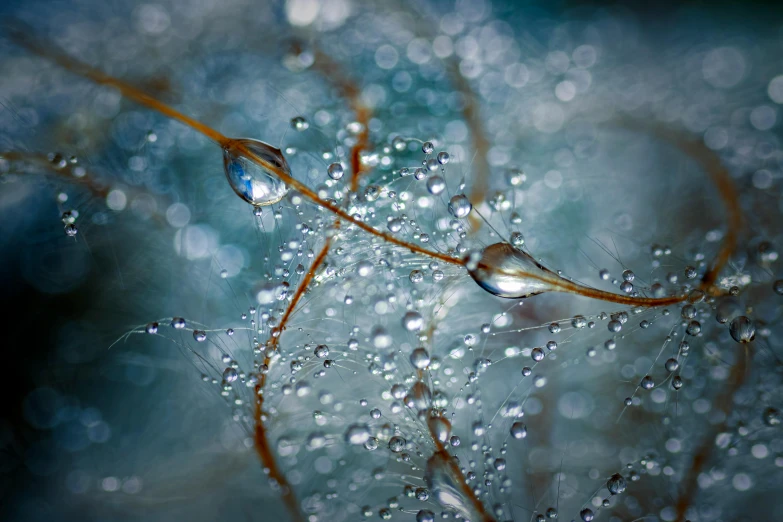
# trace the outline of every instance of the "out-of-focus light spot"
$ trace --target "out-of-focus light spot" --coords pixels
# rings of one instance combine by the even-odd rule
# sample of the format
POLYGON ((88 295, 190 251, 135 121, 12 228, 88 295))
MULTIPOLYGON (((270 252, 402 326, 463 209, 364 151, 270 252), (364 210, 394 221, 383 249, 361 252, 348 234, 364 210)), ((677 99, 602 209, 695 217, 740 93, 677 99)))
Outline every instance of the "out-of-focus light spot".
POLYGON ((776 111, 773 107, 766 105, 762 105, 753 109, 750 114, 750 123, 757 129, 763 131, 771 129, 776 124, 776 111))
POLYGON ((397 65, 399 57, 398 51, 391 45, 386 44, 380 46, 375 53, 375 61, 378 66, 383 69, 392 69, 397 65))
POLYGON ((770 81, 768 85, 767 92, 769 96, 772 101, 778 104, 783 104, 783 75, 778 75, 770 81))
POLYGON ((564 102, 571 101, 575 97, 576 93, 576 87, 572 82, 568 81, 563 81, 558 83, 555 89, 555 94, 557 98, 564 102))
POLYGON ((112 189, 108 194, 106 198, 106 203, 108 208, 115 211, 120 211, 124 210, 127 204, 127 196, 122 190, 118 189, 112 189))
POLYGON ((191 213, 188 207, 181 203, 175 203, 170 205, 166 211, 166 218, 168 223, 175 228, 181 228, 185 226, 189 223, 191 217, 191 213))
POLYGON ((312 24, 318 15, 320 10, 320 4, 318 0, 287 0, 285 8, 287 18, 292 25, 297 26, 306 26, 312 24))
POLYGON ((734 86, 741 82, 744 77, 746 69, 745 59, 740 51, 733 47, 720 47, 709 52, 705 57, 702 64, 702 70, 704 78, 709 84, 717 88, 726 89, 734 86))

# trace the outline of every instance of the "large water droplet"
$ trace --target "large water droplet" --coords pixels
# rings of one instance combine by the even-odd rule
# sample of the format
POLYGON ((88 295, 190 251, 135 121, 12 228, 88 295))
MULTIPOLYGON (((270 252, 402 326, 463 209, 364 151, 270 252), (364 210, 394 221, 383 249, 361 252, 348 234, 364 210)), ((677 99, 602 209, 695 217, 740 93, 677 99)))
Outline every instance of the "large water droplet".
POLYGON ((445 452, 436 452, 427 462, 425 476, 427 486, 435 500, 444 508, 456 511, 465 519, 473 521, 487 520, 487 516, 479 512, 464 492, 464 479, 458 471, 457 467, 450 462, 451 457, 445 452))
POLYGON ((237 149, 237 144, 241 144, 261 159, 278 168, 286 174, 290 174, 290 167, 279 149, 258 140, 250 139, 235 139, 224 148, 224 166, 227 179, 232 188, 242 199, 255 206, 266 206, 280 201, 288 192, 288 186, 273 172, 268 170, 253 162, 237 149))
POLYGON ((476 268, 469 271, 474 280, 485 290, 495 295, 506 298, 523 298, 553 290, 552 281, 557 279, 556 275, 536 262, 531 256, 507 243, 496 243, 485 248, 482 252, 476 268))

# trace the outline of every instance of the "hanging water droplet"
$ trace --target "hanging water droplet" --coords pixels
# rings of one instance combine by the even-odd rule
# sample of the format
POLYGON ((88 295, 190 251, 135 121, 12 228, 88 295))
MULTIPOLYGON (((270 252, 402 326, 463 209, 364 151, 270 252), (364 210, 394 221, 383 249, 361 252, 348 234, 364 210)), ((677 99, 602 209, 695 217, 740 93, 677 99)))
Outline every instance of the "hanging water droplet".
POLYGON ((450 214, 456 218, 464 218, 468 216, 472 209, 472 205, 469 199, 463 193, 452 197, 449 202, 448 207, 450 214))
POLYGON ((447 164, 450 160, 450 156, 448 152, 443 151, 438 153, 437 157, 437 161, 442 165, 443 165, 447 164))
POLYGON ((425 479, 427 486, 435 500, 444 508, 455 511, 467 520, 476 521, 487 520, 486 516, 479 512, 466 496, 464 492, 464 479, 458 471, 458 467, 451 462, 452 457, 445 452, 436 452, 427 462, 425 474, 425 479))
POLYGON ((525 424, 521 422, 514 422, 510 429, 510 433, 515 439, 520 440, 527 436, 527 432, 525 424))
POLYGON ((608 480, 606 485, 611 495, 615 495, 620 494, 624 492, 626 488, 626 482, 623 476, 618 473, 614 473, 608 480))
POLYGON ((285 183, 281 181, 273 171, 268 170, 248 159, 238 147, 243 146, 259 158, 272 165, 286 174, 290 175, 290 167, 279 149, 258 140, 250 139, 238 139, 230 142, 224 149, 224 167, 227 180, 236 194, 253 206, 266 206, 280 201, 288 192, 288 188, 285 183))
POLYGON ((445 181, 439 176, 431 176, 427 181, 426 185, 428 190, 431 194, 436 196, 440 194, 445 190, 446 186, 445 181))
POLYGON ((592 522, 594 519, 594 512, 589 508, 585 508, 580 511, 580 516, 583 522, 592 522))
POLYGON ((422 329, 424 323, 423 318, 419 312, 413 311, 409 311, 404 315, 402 320, 402 324, 405 329, 410 332, 414 332, 418 331, 422 329))
POLYGON ((557 277, 550 271, 537 263, 531 256, 507 243, 496 243, 485 248, 482 253, 475 269, 469 271, 472 278, 485 290, 500 297, 509 298, 524 298, 552 290, 554 286, 549 282, 557 277))
POLYGON ((338 180, 342 178, 344 174, 344 170, 343 166, 339 163, 333 163, 328 166, 327 172, 330 178, 334 180, 338 180))
POLYGON ((749 318, 745 316, 738 316, 730 322, 730 334, 735 341, 739 343, 747 343, 752 341, 755 337, 755 326, 749 318))
POLYGON ((355 445, 362 445, 370 439, 370 428, 365 424, 352 424, 347 429, 344 435, 345 442, 355 445))
POLYGON ((309 123, 303 116, 298 116, 291 119, 291 126, 294 130, 301 131, 307 130, 309 127, 309 123))

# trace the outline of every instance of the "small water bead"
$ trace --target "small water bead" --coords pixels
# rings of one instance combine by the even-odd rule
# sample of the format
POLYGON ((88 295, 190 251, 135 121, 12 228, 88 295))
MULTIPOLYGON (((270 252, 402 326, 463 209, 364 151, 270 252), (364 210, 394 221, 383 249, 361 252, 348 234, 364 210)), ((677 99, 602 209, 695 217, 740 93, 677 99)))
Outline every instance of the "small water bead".
POLYGON ((510 236, 510 243, 515 247, 519 249, 523 247, 525 243, 525 239, 522 233, 518 232, 513 232, 510 236))
POLYGON ((762 415, 762 419, 765 425, 769 427, 777 426, 781 424, 781 413, 778 409, 771 407, 765 409, 762 415))
POLYGON ((193 333, 193 337, 195 341, 199 342, 203 342, 207 339, 207 335, 205 331, 201 330, 194 330, 193 333))
POLYGON ((422 509, 417 513, 416 518, 416 522, 435 522, 435 514, 431 511, 426 509, 422 509))
POLYGON ((481 253, 479 260, 475 269, 469 271, 472 278, 485 290, 500 297, 509 298, 524 298, 552 290, 552 285, 546 281, 556 278, 555 274, 538 264, 531 256, 507 243, 496 243, 485 248, 481 253))
POLYGON ((624 281, 631 282, 635 279, 635 274, 630 270, 624 270, 622 274, 624 281))
POLYGON ((390 232, 396 233, 400 231, 404 225, 404 221, 400 218, 395 218, 387 221, 387 227, 390 232))
POLYGON ((405 439, 399 436, 393 436, 389 441, 388 446, 390 450, 394 453, 400 453, 404 448, 406 443, 405 439))
POLYGON ((678 360, 674 358, 669 358, 665 363, 665 367, 667 371, 672 372, 677 371, 679 368, 679 364, 678 360))
POLYGON ((615 473, 608 479, 606 485, 611 495, 616 495, 620 494, 624 492, 626 488, 626 482, 624 477, 620 473, 615 473))
POLYGON ((697 277, 698 273, 695 267, 691 266, 687 266, 684 270, 685 275, 687 279, 693 279, 697 277))
POLYGON ((580 516, 583 522, 592 522, 594 519, 594 512, 589 508, 585 508, 580 511, 580 516))
POLYGON ((776 280, 773 284, 773 289, 775 293, 779 295, 783 295, 783 279, 779 280, 776 280))
POLYGON ((291 119, 290 124, 293 129, 300 132, 309 129, 309 123, 303 116, 298 116, 291 119))
POLYGON ((344 173, 344 169, 341 163, 332 163, 327 167, 327 172, 330 178, 334 180, 339 180, 343 177, 344 173))
POLYGON ((521 373, 523 377, 527 377, 531 375, 532 371, 533 370, 529 367, 523 367, 521 371, 521 373))
POLYGON ((686 333, 689 335, 694 336, 698 335, 701 331, 701 325, 699 321, 693 320, 694 321, 690 321, 690 322, 686 328, 686 333))
POLYGON ((412 332, 416 332, 422 329, 424 322, 423 318, 419 312, 413 311, 409 311, 403 316, 402 321, 402 325, 407 331, 412 332))
POLYGON ((328 357, 329 355, 329 350, 328 346, 324 345, 318 345, 315 349, 314 351, 314 355, 319 358, 323 359, 328 357))
POLYGON ((157 334, 159 325, 157 322, 151 322, 146 325, 145 330, 147 334, 157 334))
POLYGON ((513 438, 519 440, 523 439, 527 436, 527 432, 526 425, 521 422, 514 422, 510 429, 510 433, 513 438))
POLYGON ((171 321, 171 326, 176 329, 184 329, 186 326, 186 322, 184 318, 180 317, 173 317, 171 321))
POLYGON ((640 386, 644 389, 648 390, 653 389, 655 385, 654 381, 652 377, 648 375, 646 375, 641 381, 640 386))
POLYGON ((541 348, 537 347, 531 351, 531 357, 535 362, 539 362, 543 360, 545 357, 545 353, 541 348))
POLYGON ((547 509, 546 514, 547 518, 554 519, 558 518, 558 513, 556 509, 554 508, 551 508, 547 509))
POLYGON ((472 209, 472 205, 469 199, 463 194, 458 194, 451 198, 448 204, 449 211, 452 216, 459 219, 467 217, 470 213, 472 209))
POLYGON ((68 223, 70 224, 65 225, 64 230, 65 234, 69 237, 73 237, 77 235, 78 231, 78 227, 74 224, 72 223, 68 223))
POLYGON ((356 266, 357 273, 362 277, 366 277, 372 274, 374 270, 374 266, 372 262, 368 260, 361 260, 356 266))
POLYGON ((427 141, 423 143, 422 147, 422 151, 426 154, 431 154, 434 150, 434 146, 432 142, 427 141))
POLYGON ((732 338, 739 343, 747 343, 752 341, 755 337, 755 325, 747 316, 739 316, 731 321, 729 330, 732 338))
POLYGON ((228 383, 232 383, 236 381, 238 377, 237 370, 232 367, 227 367, 223 372, 222 377, 224 382, 228 383))
POLYGON ((364 424, 351 424, 347 429, 344 435, 344 438, 347 443, 354 445, 361 445, 367 442, 370 438, 370 430, 368 425, 364 424))
POLYGON ((506 171, 506 179, 510 186, 519 186, 523 184, 526 180, 526 175, 521 169, 515 168, 511 168, 506 171))
POLYGON ((427 350, 423 347, 419 347, 412 351, 409 359, 414 368, 422 370, 427 368, 430 364, 431 360, 430 356, 427 350))
POLYGON ((424 274, 419 270, 412 270, 409 275, 409 280, 414 284, 418 284, 424 281, 424 274))
POLYGON ((230 142, 224 149, 224 167, 227 180, 235 193, 247 202, 255 206, 263 206, 270 205, 279 201, 288 193, 288 186, 280 180, 274 172, 256 164, 245 156, 238 146, 243 146, 259 158, 270 164, 284 173, 290 175, 290 167, 279 149, 258 140, 248 139, 237 139, 230 142))
POLYGON ((681 389, 684 383, 683 382, 682 378, 679 376, 674 376, 672 380, 672 388, 676 390, 677 390, 681 389))
POLYGON ((444 192, 446 185, 445 180, 441 177, 436 175, 429 178, 426 185, 428 190, 430 194, 437 196, 444 192))
POLYGON ((450 157, 449 153, 445 151, 440 151, 437 156, 437 160, 441 165, 445 165, 449 163, 450 159, 450 157))
POLYGON ((633 284, 627 281, 624 281, 620 286, 620 290, 624 292, 625 293, 629 294, 633 292, 634 288, 633 284))

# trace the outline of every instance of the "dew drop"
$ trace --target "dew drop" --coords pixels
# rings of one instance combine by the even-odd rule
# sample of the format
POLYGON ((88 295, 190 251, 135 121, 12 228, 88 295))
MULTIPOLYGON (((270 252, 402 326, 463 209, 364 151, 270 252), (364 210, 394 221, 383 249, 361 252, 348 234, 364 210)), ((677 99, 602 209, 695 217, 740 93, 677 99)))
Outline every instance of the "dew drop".
POLYGON ((738 316, 731 321, 729 330, 732 337, 737 343, 747 343, 752 341, 755 337, 755 326, 749 318, 745 316, 738 316))
POLYGON ((275 173, 255 163, 246 157, 238 148, 240 144, 264 161, 272 165, 286 174, 290 175, 290 167, 279 149, 258 140, 248 139, 237 139, 230 142, 224 149, 224 168, 227 179, 235 193, 247 202, 255 206, 266 206, 280 201, 288 192, 288 186, 277 177, 275 173))
POLYGON ((611 495, 615 495, 620 494, 624 492, 626 488, 626 482, 624 477, 618 473, 614 473, 608 480, 606 485, 611 495))
POLYGON ((459 194, 452 197, 449 202, 448 208, 451 215, 456 218, 464 218, 468 216, 472 209, 472 205, 469 199, 463 194, 459 194))
POLYGON ((327 167, 327 172, 330 178, 334 180, 338 180, 342 178, 344 174, 344 170, 343 166, 339 163, 332 163, 327 167))
POLYGON ((485 248, 482 252, 476 268, 469 272, 475 281, 485 290, 500 297, 509 298, 523 298, 539 294, 554 289, 549 281, 556 277, 553 273, 537 263, 531 256, 507 243, 496 243, 485 248))

